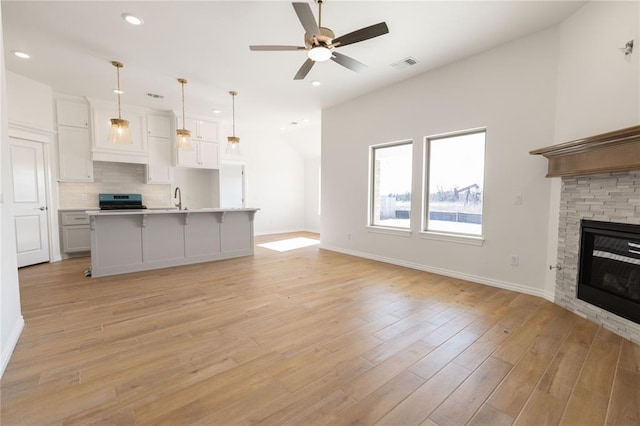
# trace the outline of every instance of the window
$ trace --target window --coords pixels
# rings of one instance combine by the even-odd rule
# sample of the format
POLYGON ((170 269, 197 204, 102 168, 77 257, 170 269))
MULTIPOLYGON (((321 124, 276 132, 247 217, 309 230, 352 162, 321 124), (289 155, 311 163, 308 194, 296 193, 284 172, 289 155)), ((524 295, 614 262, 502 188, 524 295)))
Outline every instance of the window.
POLYGON ((427 206, 426 211, 426 230, 430 231, 478 236, 482 236, 482 213, 483 199, 485 144, 485 130, 477 130, 468 132, 430 138, 426 138, 427 168, 427 194, 425 198, 427 206))
POLYGON ((410 228, 412 169, 412 141, 371 147, 371 184, 370 225, 397 228, 410 228))

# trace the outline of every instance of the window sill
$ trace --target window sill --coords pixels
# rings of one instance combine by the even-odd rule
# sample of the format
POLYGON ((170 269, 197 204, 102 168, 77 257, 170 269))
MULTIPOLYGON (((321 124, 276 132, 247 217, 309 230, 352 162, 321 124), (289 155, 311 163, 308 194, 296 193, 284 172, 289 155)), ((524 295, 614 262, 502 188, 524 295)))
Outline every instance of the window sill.
POLYGON ((430 231, 424 231, 420 233, 420 238, 441 241, 472 245, 478 246, 482 246, 484 242, 484 238, 480 236, 475 236, 459 234, 442 233, 430 231))
POLYGON ((408 229, 402 229, 385 227, 377 226, 367 226, 366 228, 368 232, 375 233, 400 236, 405 237, 409 237, 412 235, 412 231, 408 229))

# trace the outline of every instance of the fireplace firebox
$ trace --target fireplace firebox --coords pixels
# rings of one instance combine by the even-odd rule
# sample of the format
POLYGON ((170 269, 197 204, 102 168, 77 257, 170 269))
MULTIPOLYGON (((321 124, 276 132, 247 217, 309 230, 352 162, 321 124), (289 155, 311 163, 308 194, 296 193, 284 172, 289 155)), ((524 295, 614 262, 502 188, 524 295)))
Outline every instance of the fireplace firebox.
POLYGON ((581 228, 580 255, 577 292, 577 298, 640 324, 640 225, 582 220, 581 228))

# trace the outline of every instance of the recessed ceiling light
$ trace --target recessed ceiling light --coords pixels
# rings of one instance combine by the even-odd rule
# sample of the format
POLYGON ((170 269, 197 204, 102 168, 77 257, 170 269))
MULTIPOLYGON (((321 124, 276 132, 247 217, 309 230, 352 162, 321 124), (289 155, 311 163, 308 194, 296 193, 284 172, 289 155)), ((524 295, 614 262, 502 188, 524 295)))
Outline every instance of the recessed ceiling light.
POLYGON ((24 52, 18 51, 13 51, 13 54, 17 57, 23 59, 29 59, 30 57, 30 55, 24 52))
POLYGON ((314 86, 320 86, 321 84, 321 82, 316 80, 315 80, 310 83, 314 86))
POLYGON ((118 94, 124 94, 125 92, 121 90, 117 89, 113 89, 113 93, 118 94))
POLYGON ((302 122, 306 123, 309 123, 310 120, 306 118, 302 120, 304 121, 302 122))
POLYGON ((218 109, 214 109, 211 111, 215 114, 220 114, 221 112, 222 111, 218 109))
POLYGON ((120 16, 122 16, 124 20, 133 25, 141 25, 145 22, 144 21, 143 19, 137 16, 133 15, 129 13, 124 13, 120 16))
POLYGON ((280 130, 284 131, 285 129, 286 131, 286 127, 280 127, 280 130))

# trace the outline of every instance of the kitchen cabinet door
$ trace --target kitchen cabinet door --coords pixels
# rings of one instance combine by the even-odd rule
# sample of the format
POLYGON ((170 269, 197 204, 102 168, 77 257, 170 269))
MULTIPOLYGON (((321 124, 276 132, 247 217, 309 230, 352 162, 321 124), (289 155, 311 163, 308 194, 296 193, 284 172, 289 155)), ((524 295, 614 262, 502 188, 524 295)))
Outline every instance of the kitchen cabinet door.
POLYGON ((212 142, 200 141, 199 146, 199 160, 198 164, 200 168, 215 169, 219 169, 219 150, 217 142, 212 142))
POLYGON ((67 126, 83 128, 89 128, 89 108, 88 104, 77 101, 72 101, 59 99, 56 103, 57 124, 61 126, 67 126))
POLYGON ((172 144, 169 138, 148 137, 149 155, 149 163, 146 168, 147 172, 147 184, 172 184, 172 144))
POLYGON ((171 121, 170 117, 157 115, 147 115, 147 133, 149 137, 171 138, 171 121))
POLYGON ((58 145, 59 155, 60 181, 79 182, 93 182, 93 163, 91 159, 91 143, 88 129, 75 127, 58 126, 58 145))
POLYGON ((205 141, 214 142, 218 142, 218 124, 213 122, 203 121, 199 121, 199 131, 198 135, 201 140, 205 141))
POLYGON ((199 167, 198 152, 198 141, 192 139, 193 148, 190 150, 181 149, 177 149, 176 156, 177 162, 177 166, 184 167, 190 167, 195 168, 199 167))

